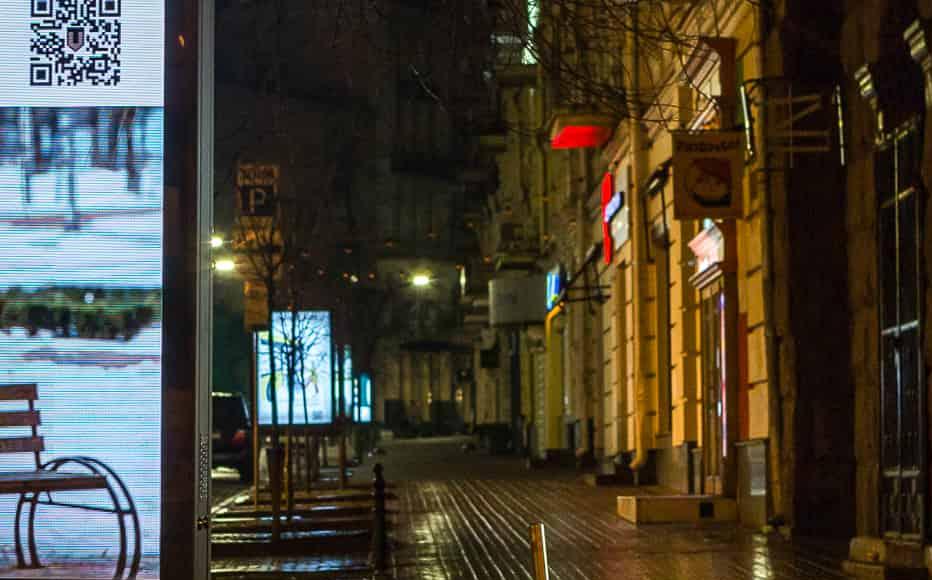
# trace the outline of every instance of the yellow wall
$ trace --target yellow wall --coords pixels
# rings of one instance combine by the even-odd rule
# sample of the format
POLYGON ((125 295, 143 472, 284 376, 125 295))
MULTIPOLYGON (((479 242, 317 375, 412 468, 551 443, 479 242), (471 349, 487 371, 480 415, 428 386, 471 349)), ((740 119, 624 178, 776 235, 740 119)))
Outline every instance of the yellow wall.
MULTIPOLYGON (((631 242, 617 251, 611 267, 600 266, 600 281, 611 289, 609 301, 590 315, 586 305, 572 304, 559 318, 560 332, 550 325, 546 334, 547 448, 562 447, 564 405, 581 422, 590 416, 596 419, 596 444, 607 456, 634 449, 637 380, 647 386, 647 445, 656 446, 658 433, 667 431, 664 413, 671 415, 669 443, 702 442, 701 338, 698 291, 687 281, 695 273, 694 257, 687 244, 700 230, 699 222, 673 220, 673 175, 664 193, 645 200, 644 212, 650 225, 666 220, 670 240, 668 287, 657 288, 658 264, 646 262, 634 273, 631 242), (670 373, 669 411, 660 407, 667 397, 658 390, 658 373, 670 373), (669 368, 658 368, 658 343, 664 336, 669 342, 669 368), (659 328, 658 308, 669 302, 669 326, 659 328), (635 378, 634 352, 643 349, 635 378), (635 305, 635 279, 644 291, 635 305), (646 320, 637 332, 635 311, 646 320)), ((539 254, 552 264, 562 263, 570 269, 578 266, 591 241, 601 239, 600 222, 587 215, 583 200, 598 192, 580 190, 580 183, 597 183, 599 172, 611 169, 620 177, 619 167, 637 165, 631 151, 628 120, 620 122, 612 151, 551 151, 536 135, 546 129, 550 114, 547 79, 504 86, 500 95, 505 123, 520 130, 509 132, 497 156, 500 185, 490 201, 496 223, 520 223, 539 254)), ((739 311, 748 317, 749 438, 768 436, 768 404, 761 255, 761 223, 751 165, 747 172, 745 216, 737 225, 739 311)), ((671 157, 671 130, 689 126, 694 114, 704 110, 701 95, 720 91, 716 75, 694 80, 695 87, 676 84, 690 49, 668 51, 666 60, 652 57, 644 66, 641 88, 663 87, 647 117, 665 121, 645 123, 647 148, 640 171, 650 172, 671 157)), ((737 38, 738 69, 744 79, 758 77, 754 5, 736 0, 715 0, 686 7, 685 35, 718 35, 737 38)), ((501 395, 509 391, 505 374, 480 372, 480 423, 503 414, 501 395)), ((531 369, 525 362, 522 386, 522 408, 529 404, 531 369)), ((629 203, 638 188, 626 188, 629 203)), ((632 235, 645 224, 631 222, 632 235)), ((651 255, 656 250, 646 233, 651 255)), ((531 357, 522 347, 523 360, 531 357)))
MULTIPOLYGON (((660 333, 668 333, 670 344, 670 361, 672 417, 671 443, 676 446, 689 441, 702 443, 701 335, 698 291, 687 281, 695 272, 694 257, 687 244, 699 231, 699 221, 673 219, 673 175, 664 192, 645 201, 649 223, 662 222, 665 213, 670 243, 670 264, 668 297, 670 308, 669 328, 658 328, 658 309, 664 301, 657 293, 657 264, 645 264, 648 290, 640 305, 631 304, 632 281, 630 242, 616 253, 613 267, 603 271, 602 280, 614 290, 602 313, 605 358, 603 412, 606 427, 603 436, 606 454, 633 449, 635 440, 635 378, 633 374, 634 330, 630 324, 635 306, 643 311, 653 335, 644 339, 652 366, 643 373, 649 388, 652 431, 654 436, 665 429, 657 406, 663 399, 658 391, 658 359, 657 346, 660 333)), ((768 405, 761 256, 761 221, 751 177, 755 166, 747 171, 745 194, 745 217, 737 223, 739 311, 748 317, 749 438, 768 437, 768 405)), ((744 78, 757 77, 753 10, 746 6, 722 13, 728 15, 720 34, 737 38, 737 50, 744 78)), ((671 134, 658 123, 648 130, 651 147, 647 153, 647 166, 650 172, 672 156, 671 134)), ((661 102, 680 105, 684 94, 695 96, 695 91, 684 91, 674 83, 658 97, 661 102)), ((624 134, 617 150, 625 153, 611 160, 618 166, 631 162, 624 134)), ((670 116, 669 128, 673 129, 690 118, 670 116)), ((672 62, 666 67, 651 68, 673 74, 681 68, 672 62)), ((644 228, 644 223, 632 223, 630 228, 644 228)), ((668 106, 665 111, 686 110, 668 106)))

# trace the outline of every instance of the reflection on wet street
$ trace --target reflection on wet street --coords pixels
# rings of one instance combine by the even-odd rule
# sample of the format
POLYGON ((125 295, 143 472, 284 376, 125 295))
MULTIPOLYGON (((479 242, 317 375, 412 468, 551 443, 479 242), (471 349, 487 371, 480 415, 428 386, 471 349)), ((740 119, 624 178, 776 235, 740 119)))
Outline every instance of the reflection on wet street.
MULTIPOLYGON (((351 494, 368 494, 374 461, 383 463, 390 488, 388 506, 393 544, 388 578, 440 580, 493 580, 532 579, 529 525, 539 522, 545 523, 551 576, 555 580, 599 579, 650 580, 818 580, 844 578, 840 568, 846 545, 786 540, 778 535, 764 535, 729 524, 633 526, 615 515, 616 495, 635 493, 635 488, 588 486, 574 470, 554 468, 528 470, 520 459, 508 456, 493 456, 482 450, 463 450, 464 437, 397 440, 379 444, 386 451, 353 470, 351 494)), ((309 543, 306 550, 274 555, 216 548, 212 565, 214 578, 371 578, 365 544, 319 540, 309 543)), ((238 485, 219 476, 215 481, 215 503, 232 505, 238 485)), ((232 532, 249 530, 246 506, 240 508, 242 523, 228 513, 224 524, 232 532)), ((308 529, 335 525, 337 518, 308 512, 308 529)), ((339 492, 319 491, 321 508, 339 492)), ((360 512, 349 518, 357 523, 371 516, 360 512)), ((348 510, 348 498, 329 502, 348 510)), ((222 540, 215 528, 215 541, 222 540)))
POLYGON ((622 488, 596 488, 586 485, 570 471, 526 470, 518 460, 489 456, 481 452, 465 453, 457 439, 421 439, 384 444, 387 454, 377 458, 384 463, 388 480, 397 482, 395 539, 397 543, 393 558, 395 578, 445 579, 500 579, 531 578, 529 526, 536 521, 546 524, 551 576, 554 580, 591 579, 721 580, 725 579, 784 580, 843 578, 840 567, 845 546, 792 543, 779 537, 761 535, 729 525, 659 525, 635 527, 615 516, 615 501, 622 488))

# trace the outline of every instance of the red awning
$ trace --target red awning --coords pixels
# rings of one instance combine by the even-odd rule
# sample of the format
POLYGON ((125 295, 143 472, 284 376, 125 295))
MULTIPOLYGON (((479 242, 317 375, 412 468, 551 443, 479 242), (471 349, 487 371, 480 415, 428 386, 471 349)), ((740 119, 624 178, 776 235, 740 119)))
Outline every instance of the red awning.
POLYGON ((565 127, 551 140, 551 149, 593 148, 602 146, 610 137, 612 132, 609 127, 596 125, 570 125, 565 127))
POLYGON ((563 113, 554 116, 550 129, 551 147, 555 149, 590 148, 600 147, 608 141, 617 123, 617 118, 599 113, 563 113))

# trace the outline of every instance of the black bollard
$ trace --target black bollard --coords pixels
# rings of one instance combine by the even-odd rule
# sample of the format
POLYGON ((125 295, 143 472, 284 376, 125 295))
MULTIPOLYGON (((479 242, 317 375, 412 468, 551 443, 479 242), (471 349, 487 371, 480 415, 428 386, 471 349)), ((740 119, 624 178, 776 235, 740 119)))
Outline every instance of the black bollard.
POLYGON ((372 565, 375 573, 383 573, 387 566, 387 532, 385 498, 385 481, 383 475, 383 465, 376 463, 373 470, 373 498, 374 502, 373 515, 372 554, 372 565))

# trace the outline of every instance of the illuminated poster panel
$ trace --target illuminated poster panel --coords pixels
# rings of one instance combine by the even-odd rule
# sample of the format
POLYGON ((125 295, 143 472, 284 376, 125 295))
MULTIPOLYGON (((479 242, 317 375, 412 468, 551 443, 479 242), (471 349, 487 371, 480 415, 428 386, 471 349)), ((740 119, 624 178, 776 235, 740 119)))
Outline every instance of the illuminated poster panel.
POLYGON ((357 404, 355 412, 355 421, 362 423, 366 423, 371 422, 372 412, 372 389, 370 376, 366 373, 361 373, 358 379, 357 396, 357 404))
MULTIPOLYGON (((0 384, 34 383, 41 420, 37 434, 43 438, 42 463, 69 456, 88 456, 113 470, 107 481, 114 486, 121 478, 137 509, 141 530, 142 578, 158 577, 160 505, 163 135, 163 0, 0 0, 0 251, 0 384)), ((34 529, 41 563, 74 567, 74 577, 112 577, 120 543, 116 514, 39 504, 34 529)), ((0 578, 16 566, 13 544, 17 495, 0 495, 0 578)), ((109 508, 114 506, 105 488, 86 491, 57 491, 41 499, 109 508)), ((0 473, 15 480, 37 469, 33 453, 0 453, 0 473)), ((0 437, 31 437, 30 427, 0 427, 0 437)), ((62 464, 60 471, 86 474, 92 462, 62 464)), ((24 409, 29 400, 0 401, 0 412, 24 409)), ((132 522, 128 522, 127 566, 131 566, 134 550, 132 522)))
MULTIPOLYGON (((331 423, 333 418, 331 317, 329 311, 300 311, 294 318, 289 310, 273 312, 272 325, 274 336, 275 368, 275 398, 279 425, 289 424, 289 401, 292 401, 292 424, 301 425, 331 423)), ((259 424, 265 426, 272 425, 272 405, 273 395, 269 349, 269 331, 258 332, 256 359, 258 415, 259 424)))
POLYGON ((343 413, 345 417, 352 419, 353 415, 353 368, 351 347, 347 345, 344 349, 343 393, 344 409, 343 413))

